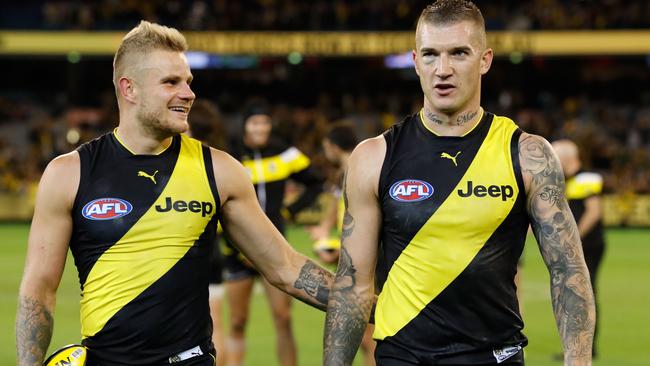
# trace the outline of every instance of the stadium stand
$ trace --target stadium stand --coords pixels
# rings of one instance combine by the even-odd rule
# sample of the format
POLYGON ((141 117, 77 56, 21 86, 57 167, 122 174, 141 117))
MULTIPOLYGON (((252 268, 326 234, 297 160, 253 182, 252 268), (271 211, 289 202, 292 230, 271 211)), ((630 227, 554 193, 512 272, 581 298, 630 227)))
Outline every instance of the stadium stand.
MULTIPOLYGON (((491 111, 515 117, 522 128, 550 139, 568 137, 580 144, 587 167, 605 176, 605 192, 618 194, 617 205, 627 208, 637 195, 650 193, 650 60, 646 55, 564 57, 514 54, 499 56, 485 82, 484 106, 491 111)), ((329 124, 345 119, 356 126, 360 137, 376 135, 406 114, 419 110, 421 103, 415 72, 410 68, 396 69, 385 67, 384 57, 304 57, 293 63, 282 57, 250 56, 240 68, 226 64, 210 69, 195 69, 195 90, 199 97, 215 101, 223 111, 231 136, 240 133, 241 107, 252 98, 264 97, 273 102, 278 135, 312 156, 314 163, 324 165, 318 142, 329 124)), ((78 55, 54 56, 5 55, 0 52, 0 68, 13 71, 5 76, 0 94, 0 194, 29 196, 44 166, 53 156, 67 151, 113 127, 117 118, 111 79, 105 70, 111 67, 111 57, 78 55)), ((108 0, 92 2, 66 1, 18 2, 0 14, 0 30, 125 30, 143 18, 189 30, 332 30, 409 31, 418 11, 426 1, 389 0, 385 1, 222 1, 150 1, 108 0)), ((650 29, 650 2, 613 0, 607 2, 544 0, 522 1, 477 1, 484 10, 489 30, 589 30, 650 29)), ((620 217, 609 220, 616 224, 631 224, 620 217)))
MULTIPOLYGON (((168 1, 160 0, 143 2, 128 0, 107 0, 88 2, 65 0, 31 1, 13 5, 0 16, 0 28, 11 29, 90 30, 120 30, 131 26, 141 19, 149 19, 187 30, 402 30, 413 28, 413 21, 428 1, 392 0, 379 1, 329 0, 306 1, 290 0, 253 0, 237 1, 215 0, 168 1)), ((650 27, 650 4, 643 0, 575 1, 550 0, 516 1, 501 0, 495 1, 480 0, 476 2, 483 10, 488 30, 585 29, 641 29, 650 27)))

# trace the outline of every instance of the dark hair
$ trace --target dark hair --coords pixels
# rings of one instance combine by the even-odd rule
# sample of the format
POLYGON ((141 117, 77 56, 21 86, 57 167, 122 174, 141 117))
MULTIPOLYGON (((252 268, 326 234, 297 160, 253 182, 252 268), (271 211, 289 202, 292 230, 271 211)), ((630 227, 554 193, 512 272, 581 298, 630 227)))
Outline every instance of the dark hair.
POLYGON ((208 100, 202 99, 197 99, 193 104, 189 117, 189 124, 192 137, 218 149, 227 150, 227 139, 225 125, 221 114, 216 104, 208 100))
POLYGON ((429 23, 450 24, 468 20, 474 22, 485 30, 485 22, 481 12, 477 6, 472 1, 466 0, 437 0, 432 4, 427 6, 421 13, 418 23, 424 21, 429 23))
POLYGON ((335 124, 331 126, 326 135, 325 138, 335 145, 347 152, 351 151, 355 148, 358 143, 358 141, 354 127, 348 123, 341 122, 335 124))
POLYGON ((271 109, 269 105, 265 101, 257 100, 248 104, 247 104, 243 111, 242 118, 244 126, 249 117, 255 115, 264 115, 271 116, 271 109))

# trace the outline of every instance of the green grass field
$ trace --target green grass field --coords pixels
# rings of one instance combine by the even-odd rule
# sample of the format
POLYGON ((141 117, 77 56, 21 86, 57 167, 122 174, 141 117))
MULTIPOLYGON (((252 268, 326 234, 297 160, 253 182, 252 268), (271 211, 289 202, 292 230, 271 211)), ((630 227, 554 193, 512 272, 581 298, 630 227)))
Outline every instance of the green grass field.
MULTIPOLYGON (((650 230, 608 230, 608 248, 600 276, 599 295, 601 309, 600 320, 600 358, 593 364, 599 366, 633 366, 650 365, 650 256, 650 230)), ((525 253, 525 264, 523 275, 524 315, 526 325, 525 332, 530 342, 526 352, 527 366, 561 365, 551 360, 552 355, 560 350, 560 343, 553 319, 548 288, 548 276, 534 241, 529 241, 525 253)), ((1 248, 0 252, 0 365, 15 365, 15 344, 13 331, 17 294, 23 265, 28 226, 19 224, 0 225, 1 248)), ((70 259, 58 294, 53 347, 79 341, 79 327, 78 310, 79 292, 75 269, 70 259)), ((263 365, 268 366, 277 365, 274 349, 274 332, 264 296, 261 292, 254 296, 249 333, 247 365, 252 366, 263 365)), ((295 332, 298 343, 299 365, 320 365, 324 314, 296 301, 293 308, 295 332)), ((300 228, 292 228, 289 232, 289 239, 301 252, 309 253, 309 244, 306 233, 300 228)))

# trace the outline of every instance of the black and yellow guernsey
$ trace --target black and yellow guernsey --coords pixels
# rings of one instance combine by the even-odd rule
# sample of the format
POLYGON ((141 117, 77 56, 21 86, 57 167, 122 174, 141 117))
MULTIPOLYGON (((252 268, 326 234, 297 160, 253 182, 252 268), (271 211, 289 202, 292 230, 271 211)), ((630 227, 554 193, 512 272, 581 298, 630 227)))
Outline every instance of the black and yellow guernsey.
POLYGON ((169 357, 200 345, 204 353, 211 347, 211 325, 208 302, 209 253, 220 211, 220 202, 215 182, 209 148, 184 135, 175 136, 167 149, 158 155, 135 155, 121 144, 114 133, 109 133, 78 148, 81 165, 81 179, 73 210, 73 231, 70 245, 78 271, 82 293, 81 306, 81 321, 83 344, 88 347, 91 358, 103 365, 150 365, 169 364, 169 357))
POLYGON ((442 137, 427 129, 420 113, 408 117, 384 133, 387 149, 379 184, 379 198, 383 214, 383 221, 377 271, 377 284, 380 292, 376 308, 374 338, 417 353, 442 356, 525 346, 526 339, 521 332, 523 324, 519 311, 514 280, 517 262, 523 250, 528 221, 525 205, 525 192, 518 159, 518 140, 521 132, 514 122, 506 118, 484 112, 475 129, 460 137, 442 137))
MULTIPOLYGON (((580 221, 586 210, 585 201, 592 196, 597 196, 602 194, 603 186, 603 180, 601 175, 594 172, 580 171, 571 177, 567 177, 566 184, 566 196, 571 210, 576 222, 580 221)), ((604 247, 604 230, 602 220, 599 219, 592 229, 582 239, 583 249, 589 250, 595 247, 604 247)))

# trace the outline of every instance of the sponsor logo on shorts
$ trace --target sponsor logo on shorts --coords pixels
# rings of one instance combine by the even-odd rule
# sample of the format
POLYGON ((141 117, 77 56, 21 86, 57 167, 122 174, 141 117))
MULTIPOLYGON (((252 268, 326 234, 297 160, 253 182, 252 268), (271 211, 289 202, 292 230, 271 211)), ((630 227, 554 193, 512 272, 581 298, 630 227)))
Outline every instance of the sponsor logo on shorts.
POLYGON ((133 207, 132 204, 125 200, 117 198, 99 198, 87 203, 82 209, 82 215, 86 218, 92 220, 110 220, 122 217, 127 215, 131 212, 133 207))
POLYGON ((395 200, 401 202, 416 202, 424 200, 432 196, 434 190, 431 184, 422 180, 412 179, 405 179, 407 180, 402 180, 395 183, 390 187, 389 194, 395 200))
POLYGON ((515 346, 511 346, 493 350, 493 354, 497 362, 497 363, 501 363, 511 357, 515 355, 522 349, 521 345, 517 345, 515 346))

